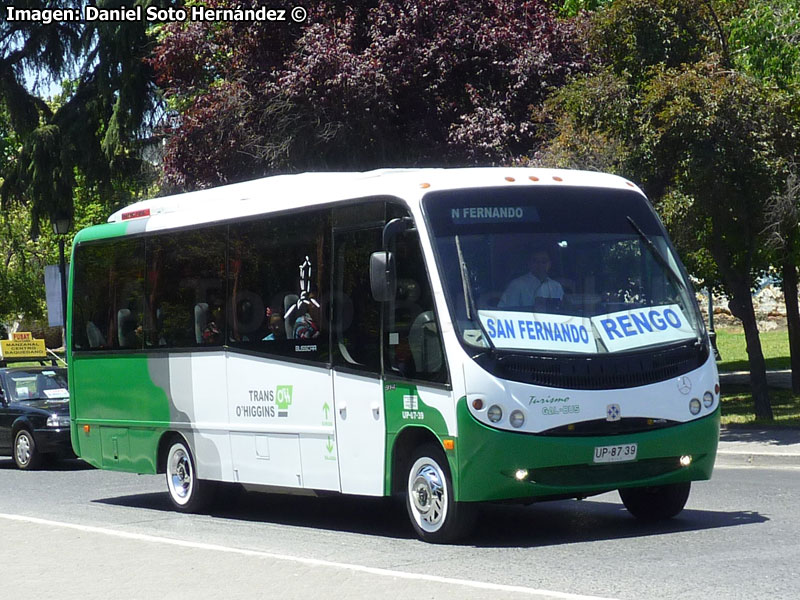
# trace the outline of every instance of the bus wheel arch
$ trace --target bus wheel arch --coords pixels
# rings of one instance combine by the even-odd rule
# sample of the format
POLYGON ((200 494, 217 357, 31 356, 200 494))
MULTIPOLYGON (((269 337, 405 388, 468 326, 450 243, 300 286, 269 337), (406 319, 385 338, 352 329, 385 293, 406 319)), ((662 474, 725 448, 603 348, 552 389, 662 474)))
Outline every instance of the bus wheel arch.
POLYGON ((403 497, 412 527, 419 538, 430 543, 453 543, 469 533, 474 523, 476 511, 473 503, 456 502, 450 465, 441 442, 433 432, 424 427, 408 427, 401 431, 393 446, 392 459, 392 493, 403 497))
POLYGON ((413 426, 402 429, 393 444, 392 450, 391 473, 391 495, 405 494, 406 486, 406 475, 411 464, 410 460, 417 449, 423 446, 431 444, 442 446, 440 441, 432 431, 423 427, 413 426))
POLYGON ((452 543, 458 541, 471 531, 475 521, 476 509, 475 504, 455 501, 453 481, 449 464, 440 443, 421 445, 411 456, 406 472, 406 506, 410 521, 418 537, 424 541, 432 543, 452 543))
POLYGON ((209 506, 214 497, 216 489, 215 482, 201 479, 197 475, 196 462, 190 445, 182 434, 171 432, 163 436, 159 444, 158 472, 165 474, 169 498, 174 508, 182 512, 194 513, 203 511, 209 506))

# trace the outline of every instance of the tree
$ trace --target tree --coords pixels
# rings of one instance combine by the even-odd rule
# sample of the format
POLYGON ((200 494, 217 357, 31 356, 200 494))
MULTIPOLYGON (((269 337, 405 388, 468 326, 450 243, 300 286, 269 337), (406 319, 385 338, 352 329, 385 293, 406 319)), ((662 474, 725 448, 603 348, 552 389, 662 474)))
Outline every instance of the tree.
POLYGON ((178 23, 166 26, 153 62, 174 117, 167 144, 165 172, 168 184, 185 188, 232 181, 267 173, 313 169, 365 169, 386 166, 501 164, 529 152, 538 142, 529 123, 530 110, 572 75, 586 69, 585 51, 577 42, 573 22, 557 19, 550 2, 498 0, 421 0, 411 1, 365 0, 348 4, 320 1, 312 5, 308 26, 268 30, 253 23, 178 23))
POLYGON ((737 68, 760 81, 771 89, 774 102, 782 107, 783 128, 784 133, 782 147, 784 184, 768 201, 766 226, 770 234, 770 247, 775 251, 775 260, 780 271, 786 307, 792 371, 792 388, 794 393, 800 394, 800 307, 798 303, 798 278, 797 265, 800 258, 800 193, 797 182, 800 153, 797 140, 800 136, 800 1, 796 0, 751 1, 742 12, 731 21, 731 49, 737 68))
MULTIPOLYGON (((135 142, 146 116, 153 106, 154 91, 151 68, 142 59, 149 54, 151 45, 145 20, 112 22, 65 20, 50 23, 4 19, 0 25, 0 103, 4 106, 18 142, 17 148, 7 149, 4 163, 0 165, 2 181, 2 206, 6 211, 14 201, 30 206, 32 234, 37 236, 41 220, 58 216, 72 216, 76 173, 83 174, 88 185, 96 187, 109 204, 125 201, 130 186, 121 186, 118 182, 135 180, 141 166, 135 142), (77 79, 67 85, 64 97, 54 105, 32 92, 25 80, 30 74, 36 74, 36 86, 76 74, 77 79)), ((28 0, 15 7, 36 10, 58 8, 79 9, 83 2, 55 2, 51 0, 28 0)), ((100 0, 95 4, 101 8, 118 7, 116 0, 100 0)), ((156 4, 151 0, 134 0, 133 6, 156 4)))
MULTIPOLYGON (((765 206, 780 184, 781 148, 784 137, 780 107, 766 87, 734 70, 726 27, 731 15, 720 14, 710 2, 699 0, 620 0, 593 14, 589 47, 600 63, 599 69, 567 86, 550 101, 551 121, 556 124, 555 148, 570 150, 562 132, 576 129, 595 139, 610 139, 621 148, 615 169, 641 182, 668 222, 682 249, 708 270, 710 255, 730 300, 730 311, 742 321, 745 331, 756 417, 772 419, 766 380, 766 372, 751 296, 754 272, 766 265, 764 251, 765 206)), ((725 10, 737 8, 732 4, 723 4, 725 10)))
MULTIPOLYGON (((0 326, 13 323, 23 318, 27 320, 38 320, 44 318, 46 309, 45 298, 44 273, 45 266, 58 264, 58 239, 50 228, 42 228, 37 238, 31 238, 31 215, 27 208, 19 204, 12 204, 0 216, 0 326)), ((77 176, 74 194, 74 226, 66 238, 67 245, 71 244, 74 233, 85 227, 102 222, 107 212, 106 205, 95 192, 84 185, 82 177, 77 176)))
POLYGON ((800 311, 798 307, 798 281, 797 264, 800 259, 800 192, 800 177, 797 164, 790 166, 784 189, 777 192, 771 200, 767 215, 767 225, 770 235, 770 246, 776 249, 780 262, 779 266, 780 270, 787 314, 787 323, 790 351, 790 360, 792 375, 792 391, 796 394, 800 394, 800 311))

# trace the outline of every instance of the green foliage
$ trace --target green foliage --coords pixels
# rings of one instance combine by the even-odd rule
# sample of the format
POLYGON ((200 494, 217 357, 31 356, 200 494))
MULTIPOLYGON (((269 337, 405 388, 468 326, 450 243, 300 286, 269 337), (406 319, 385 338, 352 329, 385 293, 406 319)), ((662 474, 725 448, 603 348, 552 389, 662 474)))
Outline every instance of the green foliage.
POLYGON ((560 14, 566 17, 573 17, 584 11, 593 11, 609 4, 614 0, 563 0, 563 1, 559 9, 560 14))
MULTIPOLYGON (((143 59, 152 47, 145 21, 113 22, 85 22, 66 20, 51 23, 1 20, 0 25, 0 101, 18 143, 2 147, 4 161, 0 165, 2 208, 7 211, 14 202, 31 206, 31 234, 36 237, 41 220, 57 216, 71 217, 74 211, 73 198, 77 172, 84 177, 87 185, 95 187, 110 204, 125 202, 142 168, 135 140, 144 133, 143 124, 153 106, 154 92, 151 69, 143 59), (74 74, 78 78, 68 82, 61 97, 50 103, 29 90, 25 78, 28 73, 36 74, 35 84, 57 81, 74 74)), ((51 0, 28 0, 24 8, 35 9, 53 8, 51 0)), ((99 0, 96 4, 99 8, 120 6, 116 0, 99 0)), ((79 8, 84 2, 60 2, 58 8, 79 8)), ((134 7, 155 4, 154 0, 134 0, 134 7)))
POLYGON ((710 53, 721 52, 722 48, 709 3, 702 0, 617 0, 596 13, 589 31, 590 50, 605 64, 631 84, 636 85, 650 78, 652 67, 673 68, 705 60, 710 53))
POLYGON ((782 89, 789 89, 796 93, 800 92, 800 0, 751 0, 743 12, 731 20, 730 27, 731 50, 736 66, 744 72, 765 80, 782 89))
MULTIPOLYGON (((31 214, 28 208, 17 204, 8 207, 0 216, 0 303, 0 323, 10 323, 22 316, 29 319, 43 319, 46 313, 44 278, 44 266, 58 264, 58 238, 53 232, 51 227, 42 227, 38 236, 32 239, 30 235, 31 223, 31 214)), ((84 178, 76 177, 74 225, 65 239, 68 254, 75 232, 83 228, 103 222, 108 213, 107 207, 92 190, 86 187, 84 178)))

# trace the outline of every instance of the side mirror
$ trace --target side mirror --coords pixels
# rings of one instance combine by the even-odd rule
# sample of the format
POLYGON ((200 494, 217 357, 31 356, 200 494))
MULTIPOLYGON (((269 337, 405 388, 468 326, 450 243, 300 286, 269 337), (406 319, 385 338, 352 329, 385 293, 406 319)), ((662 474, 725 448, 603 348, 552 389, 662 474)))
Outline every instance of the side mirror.
POLYGON ((373 298, 378 302, 388 302, 396 297, 397 281, 394 254, 388 251, 379 251, 371 254, 370 259, 370 285, 373 298))

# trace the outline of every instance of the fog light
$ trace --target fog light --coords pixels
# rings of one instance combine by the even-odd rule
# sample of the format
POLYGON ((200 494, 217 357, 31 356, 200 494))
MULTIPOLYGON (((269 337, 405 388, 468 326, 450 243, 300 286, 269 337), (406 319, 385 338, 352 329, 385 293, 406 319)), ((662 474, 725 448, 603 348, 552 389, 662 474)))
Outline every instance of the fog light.
POLYGON ((487 414, 488 418, 491 422, 495 423, 499 422, 502 418, 502 409, 497 405, 493 405, 488 409, 487 414))
POLYGON ((519 481, 524 481, 528 476, 528 471, 525 469, 518 469, 515 473, 515 478, 519 481))
POLYGON ((513 427, 518 428, 522 426, 525 421, 525 417, 522 411, 518 410, 514 410, 510 415, 509 421, 513 427))
POLYGON ((689 405, 689 409, 692 415, 696 415, 700 413, 701 407, 701 403, 699 399, 695 398, 690 401, 689 405))
POLYGON ((692 462, 692 457, 689 455, 685 455, 680 457, 679 461, 681 466, 684 467, 688 467, 692 462))
POLYGON ((713 404, 714 400, 714 397, 711 392, 708 391, 704 394, 703 399, 703 403, 706 408, 710 408, 713 404))

